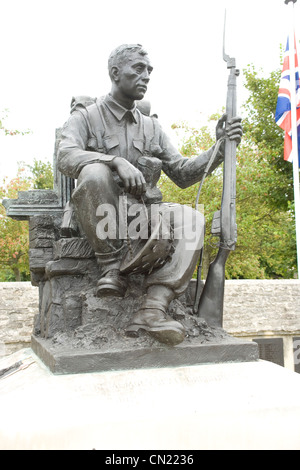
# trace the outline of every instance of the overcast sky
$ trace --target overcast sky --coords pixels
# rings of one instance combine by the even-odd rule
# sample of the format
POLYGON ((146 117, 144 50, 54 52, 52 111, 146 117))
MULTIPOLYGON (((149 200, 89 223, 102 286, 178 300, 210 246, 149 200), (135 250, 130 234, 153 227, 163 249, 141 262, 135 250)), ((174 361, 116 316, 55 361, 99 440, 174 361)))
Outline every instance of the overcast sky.
MULTIPOLYGON (((20 137, 0 136, 0 178, 14 175, 17 161, 32 162, 33 158, 52 160, 55 128, 60 127, 68 118, 72 95, 83 95, 100 96, 110 91, 110 84, 107 72, 107 59, 110 52, 121 43, 141 43, 148 50, 154 69, 146 97, 152 102, 152 111, 158 114, 160 121, 167 132, 172 135, 170 124, 184 119, 192 124, 205 122, 206 116, 219 110, 226 104, 227 69, 222 59, 223 24, 225 7, 227 11, 227 25, 226 48, 228 54, 236 58, 237 65, 241 70, 250 63, 263 68, 265 74, 281 66, 279 57, 281 44, 285 44, 291 23, 290 8, 281 0, 154 0, 148 2, 135 0, 52 0, 47 2, 39 0, 0 0, 1 53, 0 58, 0 111, 6 108, 10 110, 7 125, 20 130, 30 128, 33 134, 20 137)), ((246 97, 243 87, 243 74, 238 78, 238 100, 240 106, 246 97)), ((300 0, 294 6, 295 24, 300 26, 300 0)))

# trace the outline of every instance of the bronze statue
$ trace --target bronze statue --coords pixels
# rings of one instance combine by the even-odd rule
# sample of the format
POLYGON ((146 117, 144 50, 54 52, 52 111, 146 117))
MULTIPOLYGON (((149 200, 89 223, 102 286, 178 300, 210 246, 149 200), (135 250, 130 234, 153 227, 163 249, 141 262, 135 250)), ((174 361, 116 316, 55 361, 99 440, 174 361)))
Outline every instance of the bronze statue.
MULTIPOLYGON (((87 100, 84 96, 74 99, 70 118, 64 126, 58 152, 58 168, 63 174, 78 180, 70 202, 73 206, 80 226, 96 254, 99 270, 99 278, 96 295, 100 297, 112 295, 121 297, 125 295, 127 284, 126 277, 129 272, 144 272, 147 280, 147 292, 141 308, 136 312, 127 328, 128 335, 137 335, 140 329, 146 331, 160 342, 173 345, 183 342, 185 330, 181 323, 168 316, 166 312, 171 301, 179 296, 185 291, 195 269, 204 238, 204 218, 200 213, 188 207, 162 201, 161 193, 156 186, 161 170, 181 188, 186 188, 200 181, 207 165, 214 152, 215 146, 194 158, 184 158, 174 147, 162 129, 156 116, 150 116, 149 106, 143 101, 153 68, 147 53, 140 44, 129 45, 125 44, 113 51, 109 58, 108 65, 112 86, 109 94, 96 100, 87 100), (140 228, 146 236, 135 239, 131 237, 128 228, 136 207, 141 209, 140 228), (106 237, 102 222, 115 229, 106 237), (154 228, 149 229, 149 221, 151 217, 155 219, 154 228)), ((238 144, 242 137, 241 119, 234 116, 229 121, 225 114, 217 124, 216 133, 217 141, 225 135, 238 144)), ((209 171, 213 171, 224 159, 224 141, 219 147, 209 171)))

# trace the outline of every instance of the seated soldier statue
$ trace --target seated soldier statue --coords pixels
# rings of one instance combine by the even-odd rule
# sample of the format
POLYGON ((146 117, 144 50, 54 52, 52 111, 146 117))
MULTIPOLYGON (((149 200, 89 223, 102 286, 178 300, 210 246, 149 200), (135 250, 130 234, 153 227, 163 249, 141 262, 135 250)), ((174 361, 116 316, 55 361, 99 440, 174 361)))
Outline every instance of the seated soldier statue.
MULTIPOLYGON (((204 219, 201 213, 189 207, 163 202, 161 194, 156 185, 161 170, 181 188, 186 188, 200 181, 207 165, 214 152, 215 146, 192 159, 184 157, 176 150, 159 124, 157 117, 148 115, 138 103, 144 98, 153 68, 147 53, 140 44, 129 45, 125 44, 115 49, 109 57, 108 66, 112 85, 110 93, 89 103, 75 101, 69 120, 64 125, 58 152, 58 168, 64 174, 78 180, 72 195, 72 202, 78 222, 96 255, 99 267, 99 278, 96 295, 100 297, 112 295, 121 297, 125 295, 127 286, 126 275, 129 271, 128 253, 131 248, 128 227, 131 208, 136 204, 145 208, 147 214, 150 206, 158 208, 157 224, 167 221, 170 225, 168 249, 166 242, 162 251, 158 248, 161 240, 157 239, 157 250, 160 254, 152 264, 145 262, 146 256, 139 261, 145 275, 147 288, 141 309, 133 313, 132 321, 127 328, 128 335, 137 335, 140 329, 146 331, 162 343, 177 344, 184 340, 185 334, 183 325, 169 316, 167 310, 170 302, 185 291, 196 267, 204 236, 204 219), (102 236, 99 223, 105 214, 108 225, 114 217, 117 227, 113 236, 102 236), (162 254, 165 250, 168 260, 162 254), (128 218, 124 218, 124 209, 128 218)), ((242 133, 240 118, 235 117, 228 123, 225 114, 217 123, 216 134, 217 140, 225 135, 239 143, 242 133)), ((224 147, 221 143, 209 171, 213 170, 224 160, 224 147)), ((151 249, 155 254, 155 242, 151 249)))

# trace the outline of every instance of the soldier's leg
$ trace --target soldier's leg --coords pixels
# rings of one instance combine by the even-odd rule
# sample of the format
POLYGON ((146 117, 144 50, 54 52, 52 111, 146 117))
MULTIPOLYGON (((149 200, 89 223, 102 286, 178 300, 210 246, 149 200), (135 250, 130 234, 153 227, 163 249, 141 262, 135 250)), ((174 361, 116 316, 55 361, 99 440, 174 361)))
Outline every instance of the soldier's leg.
POLYGON ((74 203, 77 218, 95 252, 106 253, 117 251, 122 247, 123 241, 118 238, 118 231, 117 229, 119 221, 118 206, 119 202, 120 188, 114 180, 111 169, 106 165, 99 163, 87 165, 82 169, 77 181, 77 185, 72 195, 72 199, 74 203), (115 236, 111 239, 100 237, 97 227, 101 218, 101 205, 110 208, 105 218, 111 233, 115 232, 115 236))
POLYGON ((204 219, 203 215, 185 206, 163 204, 159 208, 163 215, 164 220, 172 220, 172 224, 174 232, 174 246, 175 250, 170 260, 161 268, 156 270, 146 278, 148 287, 145 299, 141 308, 134 316, 131 323, 127 329, 128 334, 133 334, 137 333, 139 329, 144 330, 163 343, 175 345, 183 341, 185 335, 185 331, 182 325, 168 316, 166 312, 171 301, 185 291, 192 276, 199 258, 201 248, 203 244, 204 236, 204 219))
POLYGON ((162 213, 165 223, 171 222, 174 232, 174 252, 170 260, 161 268, 154 271, 147 279, 148 286, 159 284, 171 289, 174 293, 174 297, 177 297, 185 291, 192 277, 200 255, 200 251, 203 245, 205 228, 205 220, 203 215, 190 207, 177 204, 161 204, 159 209, 162 213))
POLYGON ((77 218, 85 234, 96 254, 102 277, 99 281, 97 295, 124 295, 126 289, 126 285, 123 278, 119 273, 119 269, 124 247, 124 240, 119 237, 119 226, 121 214, 119 214, 119 198, 121 191, 114 179, 111 171, 106 164, 96 163, 85 166, 82 170, 78 178, 77 185, 72 195, 72 200, 74 205, 77 218))

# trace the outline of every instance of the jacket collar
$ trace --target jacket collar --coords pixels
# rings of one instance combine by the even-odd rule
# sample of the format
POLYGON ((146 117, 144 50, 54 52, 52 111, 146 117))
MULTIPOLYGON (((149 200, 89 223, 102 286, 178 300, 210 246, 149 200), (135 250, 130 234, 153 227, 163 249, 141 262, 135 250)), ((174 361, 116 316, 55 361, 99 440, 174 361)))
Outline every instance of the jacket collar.
POLYGON ((129 117, 133 122, 137 123, 136 114, 136 104, 134 104, 133 108, 129 110, 120 105, 118 102, 114 100, 110 94, 109 94, 104 97, 104 102, 107 107, 118 120, 119 122, 123 119, 125 115, 129 117))

